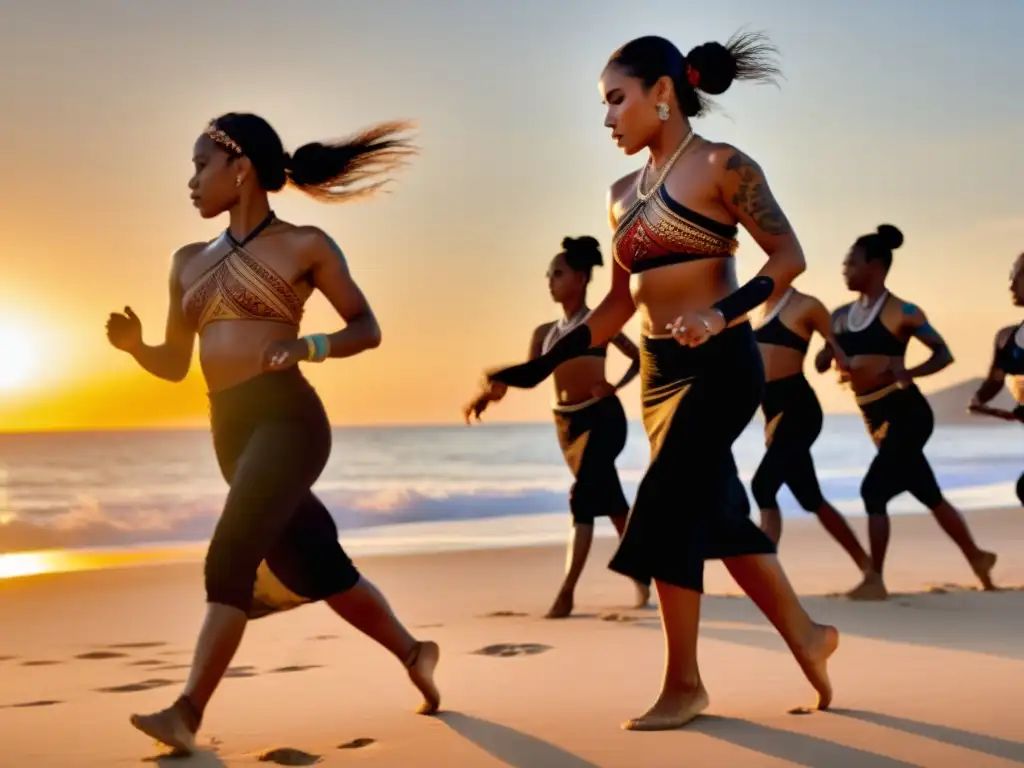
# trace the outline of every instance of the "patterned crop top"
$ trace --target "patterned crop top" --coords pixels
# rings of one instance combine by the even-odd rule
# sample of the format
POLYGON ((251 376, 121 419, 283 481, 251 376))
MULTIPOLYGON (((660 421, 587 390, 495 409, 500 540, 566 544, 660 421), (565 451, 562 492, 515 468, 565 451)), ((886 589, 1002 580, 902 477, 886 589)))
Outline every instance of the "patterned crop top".
POLYGON ((227 320, 257 320, 284 323, 298 327, 303 315, 303 303, 289 282, 246 250, 245 245, 256 237, 275 218, 273 212, 240 243, 228 232, 224 233, 232 246, 228 253, 190 285, 183 295, 182 303, 185 316, 199 334, 212 322, 227 320))
POLYGON ((689 209, 672 199, 663 185, 645 201, 637 200, 618 223, 613 239, 613 251, 616 261, 625 269, 634 274, 660 267, 709 258, 733 257, 737 248, 737 226, 723 224, 689 209))

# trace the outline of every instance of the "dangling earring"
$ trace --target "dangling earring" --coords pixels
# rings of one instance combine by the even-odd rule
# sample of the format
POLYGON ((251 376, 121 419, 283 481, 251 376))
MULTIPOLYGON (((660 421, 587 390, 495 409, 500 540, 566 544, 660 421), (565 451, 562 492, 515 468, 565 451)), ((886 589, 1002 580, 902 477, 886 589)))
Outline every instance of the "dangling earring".
POLYGON ((670 113, 668 104, 663 102, 659 102, 656 106, 659 119, 662 121, 668 121, 670 113))
POLYGON ((240 187, 242 182, 242 180, 241 176, 236 176, 236 187, 240 187))

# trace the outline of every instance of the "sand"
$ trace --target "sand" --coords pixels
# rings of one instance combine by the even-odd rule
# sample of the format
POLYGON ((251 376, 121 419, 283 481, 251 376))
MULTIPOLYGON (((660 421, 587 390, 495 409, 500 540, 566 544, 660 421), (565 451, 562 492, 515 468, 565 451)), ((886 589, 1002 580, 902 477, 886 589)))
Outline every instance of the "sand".
POLYGON ((815 618, 838 625, 844 637, 832 665, 836 693, 832 712, 790 713, 813 702, 813 694, 775 632, 736 588, 719 562, 709 564, 699 657, 711 698, 711 714, 674 733, 637 733, 620 730, 620 722, 643 711, 657 692, 664 652, 656 611, 627 609, 631 586, 605 568, 612 542, 600 539, 577 596, 577 617, 559 621, 542 620, 560 577, 563 551, 549 547, 358 559, 360 568, 383 589, 415 635, 440 642, 443 714, 432 718, 412 714, 419 700, 397 662, 319 605, 252 623, 233 668, 212 703, 199 739, 205 751, 188 759, 169 759, 127 724, 128 714, 169 704, 184 678, 203 608, 201 565, 188 563, 16 578, 0 582, 0 765, 20 767, 154 765, 174 766, 295 765, 555 768, 709 766, 798 766, 886 768, 904 766, 992 768, 1024 763, 1024 510, 971 512, 976 537, 1002 555, 996 580, 1017 590, 978 593, 966 564, 928 516, 895 517, 888 586, 897 594, 885 604, 861 604, 826 596, 855 583, 855 569, 812 519, 788 520, 780 556, 815 618))

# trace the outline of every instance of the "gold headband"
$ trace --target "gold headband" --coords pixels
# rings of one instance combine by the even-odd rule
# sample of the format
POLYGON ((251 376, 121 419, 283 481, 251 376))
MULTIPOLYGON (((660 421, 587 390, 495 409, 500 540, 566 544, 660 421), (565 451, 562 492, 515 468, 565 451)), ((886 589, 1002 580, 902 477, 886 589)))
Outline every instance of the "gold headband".
POLYGON ((218 129, 212 121, 205 130, 206 135, 210 137, 213 141, 233 154, 241 155, 245 154, 239 144, 229 136, 222 130, 218 129))

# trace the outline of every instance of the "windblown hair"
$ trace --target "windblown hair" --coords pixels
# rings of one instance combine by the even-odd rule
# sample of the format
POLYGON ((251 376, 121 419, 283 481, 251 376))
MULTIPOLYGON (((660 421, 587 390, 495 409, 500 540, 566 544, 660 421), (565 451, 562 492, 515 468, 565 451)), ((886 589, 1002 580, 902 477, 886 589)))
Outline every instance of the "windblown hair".
POLYGON ((626 74, 641 80, 645 88, 649 89, 662 77, 670 77, 680 110, 688 117, 701 116, 711 109, 713 103, 706 95, 719 95, 727 91, 735 80, 747 80, 765 83, 775 83, 781 72, 776 60, 779 51, 766 37, 758 33, 735 33, 727 43, 707 42, 692 49, 685 57, 670 40, 656 36, 644 36, 628 42, 612 54, 607 64, 620 68, 626 74))
POLYGON ((415 126, 409 121, 394 121, 378 124, 347 138, 330 142, 314 142, 303 145, 290 154, 286 152, 278 134, 265 119, 250 113, 227 113, 211 121, 206 132, 218 145, 232 156, 247 156, 252 163, 262 188, 269 192, 276 192, 289 184, 322 202, 345 202, 370 196, 390 181, 387 174, 403 166, 417 151, 410 139, 403 134, 415 126))

